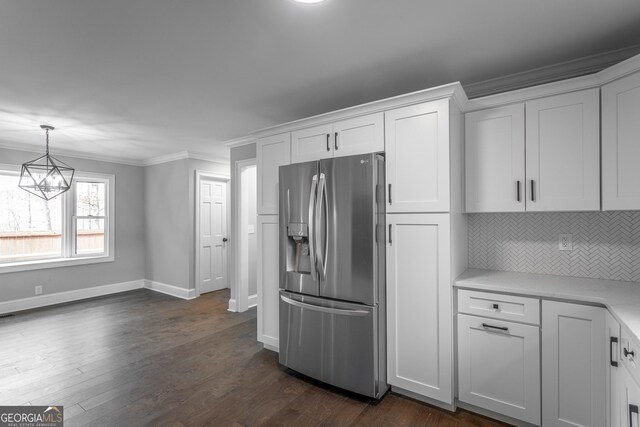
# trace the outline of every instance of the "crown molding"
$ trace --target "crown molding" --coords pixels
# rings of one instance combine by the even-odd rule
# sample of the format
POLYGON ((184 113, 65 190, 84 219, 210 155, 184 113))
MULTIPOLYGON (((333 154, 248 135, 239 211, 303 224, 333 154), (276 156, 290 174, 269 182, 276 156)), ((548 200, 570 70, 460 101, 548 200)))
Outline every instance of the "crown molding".
POLYGON ((529 87, 542 85, 560 80, 564 80, 597 73, 607 68, 626 60, 631 57, 640 53, 640 45, 634 45, 628 47, 559 63, 547 66, 469 84, 463 84, 464 88, 469 97, 473 99, 516 90, 529 87))
POLYGON ((224 143, 226 147, 230 149, 239 147, 255 143, 256 142, 256 138, 251 136, 246 136, 244 137, 236 138, 228 141, 224 143))
POLYGON ((444 98, 450 98, 460 109, 464 111, 468 99, 460 82, 455 82, 448 84, 392 97, 334 111, 298 120, 285 123, 251 132, 249 137, 261 138, 299 129, 331 123, 343 119, 381 112, 388 110, 444 98))
POLYGON ((185 151, 179 151, 181 152, 172 153, 165 155, 158 156, 148 159, 143 162, 143 166, 151 166, 170 162, 174 161, 187 159, 200 160, 223 165, 229 165, 229 160, 216 157, 204 153, 185 151))

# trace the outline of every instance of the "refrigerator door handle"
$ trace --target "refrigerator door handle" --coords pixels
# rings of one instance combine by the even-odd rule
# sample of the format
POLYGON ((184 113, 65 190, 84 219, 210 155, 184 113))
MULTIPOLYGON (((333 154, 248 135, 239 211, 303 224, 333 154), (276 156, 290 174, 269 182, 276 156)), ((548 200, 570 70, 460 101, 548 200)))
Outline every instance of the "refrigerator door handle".
POLYGON ((370 312, 365 310, 349 309, 341 309, 337 308, 325 307, 303 302, 294 300, 283 295, 279 295, 282 301, 288 304, 305 309, 308 309, 324 313, 351 316, 357 316, 361 317, 366 316, 370 314, 370 312))
MULTIPOLYGON (((321 229, 320 224, 321 215, 324 207, 325 215, 325 235, 327 232, 328 222, 326 200, 326 177, 324 173, 320 173, 317 196, 315 217, 314 232, 317 233, 321 229)), ((325 280, 326 276, 326 257, 328 249, 328 241, 326 234, 324 237, 325 244, 324 251, 321 250, 322 241, 316 237, 316 243, 317 263, 318 261, 317 269, 320 276, 320 280, 325 280)))
POLYGON ((311 271, 311 275, 314 281, 317 280, 316 262, 317 262, 316 256, 315 239, 315 234, 314 213, 316 206, 316 191, 318 180, 317 174, 313 176, 312 181, 309 200, 308 227, 309 244, 310 266, 311 271))

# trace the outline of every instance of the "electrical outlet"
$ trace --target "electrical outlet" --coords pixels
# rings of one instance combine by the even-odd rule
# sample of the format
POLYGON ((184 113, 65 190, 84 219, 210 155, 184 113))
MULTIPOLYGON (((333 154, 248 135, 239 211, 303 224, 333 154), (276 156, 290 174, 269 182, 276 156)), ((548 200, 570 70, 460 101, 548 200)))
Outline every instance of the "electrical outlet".
POLYGON ((43 292, 43 286, 35 286, 35 295, 41 295, 43 292))
POLYGON ((559 250, 562 251, 573 251, 572 234, 560 234, 559 237, 559 250))

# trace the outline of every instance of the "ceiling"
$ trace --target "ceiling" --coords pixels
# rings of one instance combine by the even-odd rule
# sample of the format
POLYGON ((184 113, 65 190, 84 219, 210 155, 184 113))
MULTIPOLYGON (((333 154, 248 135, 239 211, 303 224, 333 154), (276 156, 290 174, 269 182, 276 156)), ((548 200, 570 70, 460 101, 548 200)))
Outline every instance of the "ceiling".
POLYGON ((58 127, 51 135, 52 149, 139 161, 186 150, 217 158, 229 158, 224 142, 263 127, 454 81, 471 83, 634 45, 640 44, 640 2, 636 0, 329 0, 318 5, 304 5, 285 0, 0 0, 0 145, 40 150, 45 139, 38 125, 45 122, 58 127))

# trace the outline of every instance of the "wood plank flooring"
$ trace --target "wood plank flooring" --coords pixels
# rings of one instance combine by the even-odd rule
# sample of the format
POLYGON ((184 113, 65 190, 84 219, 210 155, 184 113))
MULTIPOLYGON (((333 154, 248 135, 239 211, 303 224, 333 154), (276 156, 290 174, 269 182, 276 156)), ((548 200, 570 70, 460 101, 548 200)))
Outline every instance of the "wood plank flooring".
POLYGON ((199 426, 203 425, 222 426, 284 425, 301 426, 499 426, 503 424, 463 411, 454 414, 390 393, 378 404, 298 376, 279 366, 276 354, 263 348, 256 340, 256 309, 243 313, 231 313, 226 310, 229 296, 228 290, 211 293, 189 302, 146 290, 138 290, 112 296, 22 313, 0 320, 0 405, 64 405, 65 426, 199 426))

